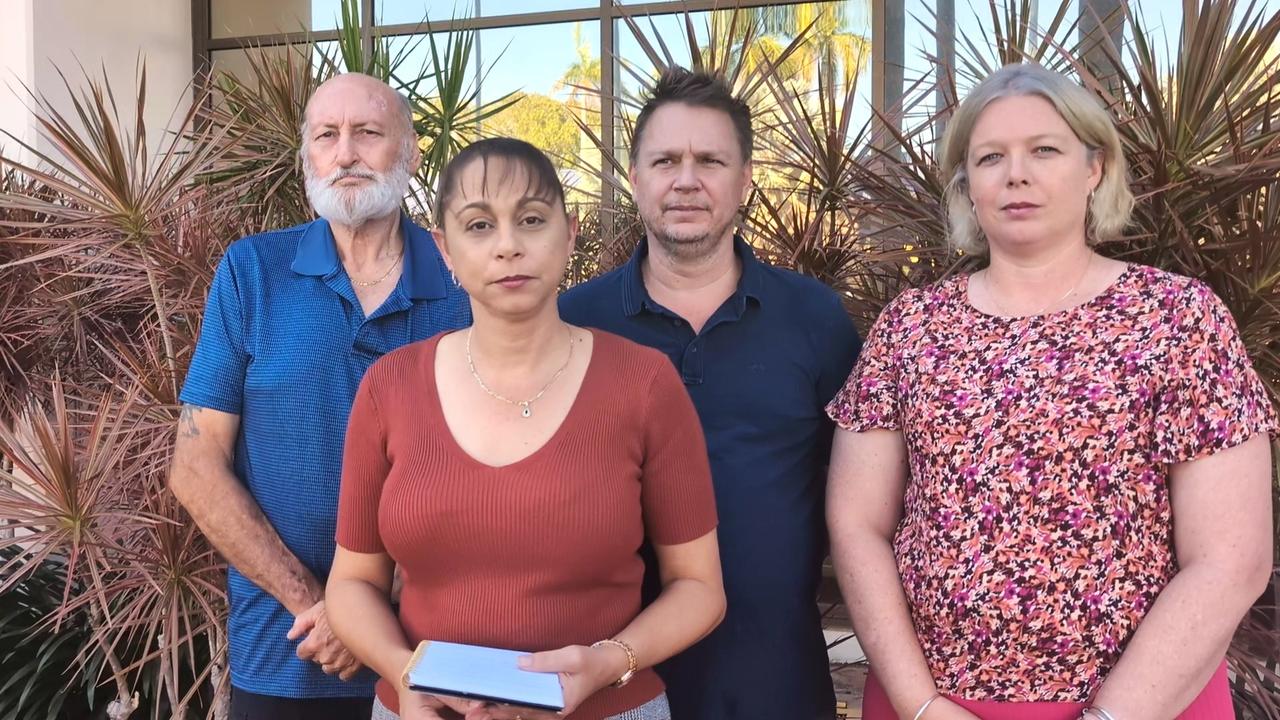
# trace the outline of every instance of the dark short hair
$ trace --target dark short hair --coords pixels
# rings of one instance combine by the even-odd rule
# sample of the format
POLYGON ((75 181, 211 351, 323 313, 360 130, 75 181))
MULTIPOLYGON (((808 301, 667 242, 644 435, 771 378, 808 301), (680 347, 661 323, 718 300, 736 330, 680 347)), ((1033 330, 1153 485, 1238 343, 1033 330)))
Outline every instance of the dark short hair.
POLYGON ((744 162, 751 159, 753 142, 751 110, 745 101, 735 96, 720 76, 700 71, 692 71, 674 65, 662 73, 643 105, 635 123, 630 146, 630 158, 634 160, 646 126, 655 111, 666 104, 679 103, 690 106, 718 110, 726 114, 732 121, 744 162))
POLYGON ((487 184, 488 165, 491 158, 506 161, 506 169, 500 181, 507 182, 518 168, 525 175, 526 190, 534 197, 564 206, 565 197, 564 190, 556 170, 547 156, 536 147, 522 140, 506 137, 481 139, 467 146, 448 162, 440 176, 435 202, 435 220, 438 227, 443 227, 446 208, 458 189, 459 176, 464 168, 476 161, 482 162, 486 175, 483 181, 487 184))

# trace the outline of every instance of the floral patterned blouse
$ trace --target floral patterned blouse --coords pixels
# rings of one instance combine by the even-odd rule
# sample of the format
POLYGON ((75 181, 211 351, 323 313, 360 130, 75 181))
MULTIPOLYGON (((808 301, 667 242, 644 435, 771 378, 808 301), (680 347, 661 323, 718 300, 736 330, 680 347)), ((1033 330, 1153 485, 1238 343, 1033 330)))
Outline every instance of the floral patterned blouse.
POLYGON ((1267 392, 1250 364, 1233 320, 1220 300, 1202 282, 1133 264, 1109 287, 1089 302, 1063 311, 1029 318, 1003 318, 978 312, 968 301, 966 276, 953 277, 927 289, 909 290, 885 307, 847 383, 826 410, 844 430, 900 429, 908 449, 910 478, 894 543, 898 567, 924 653, 941 692, 976 700, 1081 702, 1092 695, 1177 567, 1172 545, 1169 465, 1215 453, 1277 427, 1267 392))

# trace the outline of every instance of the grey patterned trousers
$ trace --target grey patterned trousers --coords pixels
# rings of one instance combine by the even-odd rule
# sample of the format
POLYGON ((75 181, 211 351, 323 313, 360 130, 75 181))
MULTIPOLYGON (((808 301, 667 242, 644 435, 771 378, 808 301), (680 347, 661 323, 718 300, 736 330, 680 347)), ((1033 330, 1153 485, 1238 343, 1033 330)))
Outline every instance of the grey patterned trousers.
MULTIPOLYGON (((617 715, 611 716, 605 720, 671 720, 671 715, 665 692, 640 706, 617 715)), ((399 716, 388 709, 379 701, 375 700, 371 720, 399 720, 399 716)))

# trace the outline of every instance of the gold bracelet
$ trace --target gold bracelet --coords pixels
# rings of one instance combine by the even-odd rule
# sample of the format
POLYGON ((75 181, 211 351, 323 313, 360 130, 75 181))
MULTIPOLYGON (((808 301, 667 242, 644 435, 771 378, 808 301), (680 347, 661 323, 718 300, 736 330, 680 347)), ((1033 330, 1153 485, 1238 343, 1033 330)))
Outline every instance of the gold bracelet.
POLYGON ((400 678, 401 688, 406 689, 410 689, 409 675, 412 668, 417 664, 430 641, 424 640, 419 643, 403 671, 400 678))
POLYGON ((620 648, 627 654, 628 668, 619 679, 611 684, 611 687, 623 687, 631 680, 638 668, 636 656, 634 651, 629 644, 614 638, 597 641, 590 646, 594 648, 606 645, 612 645, 620 648))

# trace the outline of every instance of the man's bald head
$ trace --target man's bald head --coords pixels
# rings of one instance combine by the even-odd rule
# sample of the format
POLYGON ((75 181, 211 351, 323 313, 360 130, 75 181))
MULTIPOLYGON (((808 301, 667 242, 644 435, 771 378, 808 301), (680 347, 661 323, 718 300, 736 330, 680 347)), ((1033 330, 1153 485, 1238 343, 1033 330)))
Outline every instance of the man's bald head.
POLYGON ((385 117, 389 126, 398 126, 416 146, 416 136, 413 129, 412 108, 407 97, 397 92, 384 82, 364 73, 348 72, 331 78, 320 85, 309 99, 304 110, 302 129, 302 145, 304 152, 310 139, 310 129, 314 124, 313 113, 331 114, 336 110, 358 103, 385 117))

